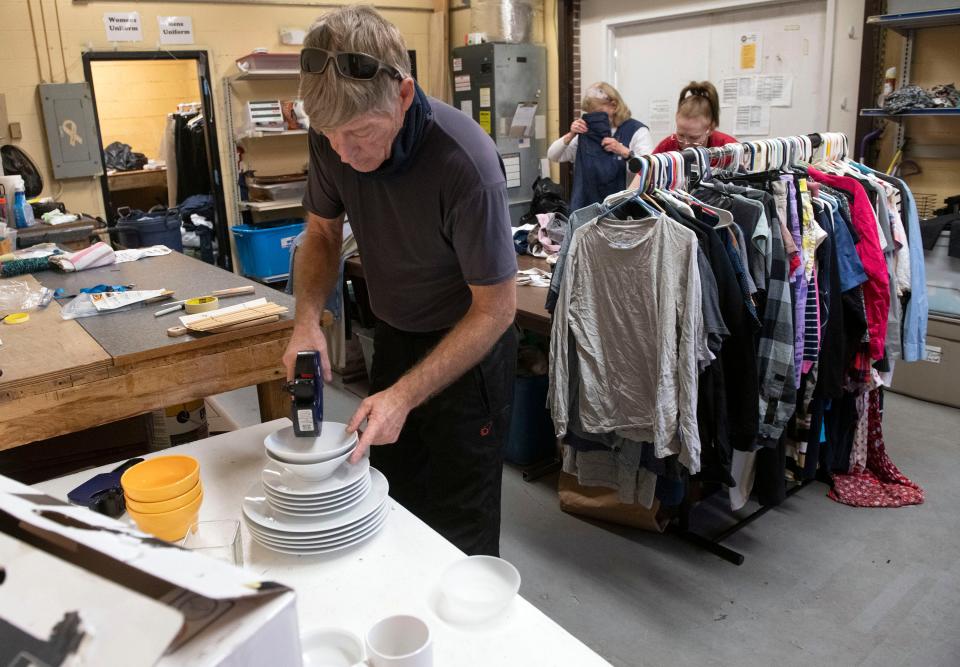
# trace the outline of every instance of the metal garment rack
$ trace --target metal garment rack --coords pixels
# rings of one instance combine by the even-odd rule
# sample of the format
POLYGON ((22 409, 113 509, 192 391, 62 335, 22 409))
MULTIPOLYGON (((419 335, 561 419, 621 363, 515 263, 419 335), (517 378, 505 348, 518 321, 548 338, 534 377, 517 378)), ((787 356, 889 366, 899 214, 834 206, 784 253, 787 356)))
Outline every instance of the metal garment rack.
MULTIPOLYGON (((722 544, 723 541, 753 522, 781 503, 762 505, 756 510, 714 536, 708 537, 693 531, 690 527, 690 515, 694 508, 706 498, 695 501, 691 499, 689 486, 687 494, 679 507, 679 511, 667 532, 674 534, 693 545, 705 550, 730 563, 739 566, 744 562, 744 555, 722 544)), ((546 475, 561 470, 561 462, 556 458, 550 461, 546 461, 524 471, 523 476, 525 481, 532 482, 546 475)), ((793 483, 785 492, 784 502, 809 484, 815 480, 803 480, 793 483)), ((719 160, 730 153, 729 146, 707 149, 711 162, 715 159, 719 160)), ((697 161, 693 150, 682 153, 687 174, 697 161)), ((820 147, 824 140, 821 132, 806 135, 813 149, 820 147)), ((800 471, 788 466, 798 480, 801 479, 800 471)), ((650 159, 646 156, 638 156, 631 160, 650 159)), ((634 162, 630 169, 636 173, 640 169, 633 169, 634 162)), ((833 133, 833 137, 842 137, 837 133, 833 133)), ((741 147, 749 147, 749 144, 740 144, 741 147)))

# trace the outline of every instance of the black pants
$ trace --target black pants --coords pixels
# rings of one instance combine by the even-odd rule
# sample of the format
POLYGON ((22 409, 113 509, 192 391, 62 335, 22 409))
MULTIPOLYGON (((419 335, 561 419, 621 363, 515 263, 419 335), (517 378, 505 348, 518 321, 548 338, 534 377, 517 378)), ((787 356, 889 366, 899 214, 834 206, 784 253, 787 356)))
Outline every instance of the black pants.
MULTIPOLYGON (((502 454, 510 424, 517 353, 517 339, 512 326, 500 339, 481 362, 444 390, 411 412, 397 442, 391 445, 371 447, 370 462, 389 479, 391 496, 468 555, 499 555, 502 454)), ((381 322, 376 325, 374 358, 372 363, 371 394, 388 388, 434 348, 446 332, 422 333, 403 332, 381 322)))

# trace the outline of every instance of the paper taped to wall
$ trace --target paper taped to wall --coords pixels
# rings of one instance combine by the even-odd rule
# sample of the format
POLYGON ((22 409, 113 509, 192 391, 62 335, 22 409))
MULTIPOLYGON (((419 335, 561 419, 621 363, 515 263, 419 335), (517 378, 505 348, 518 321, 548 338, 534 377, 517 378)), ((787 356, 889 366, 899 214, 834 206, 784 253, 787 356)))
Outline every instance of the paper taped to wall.
POLYGON ((736 108, 735 135, 740 136, 765 136, 769 135, 770 129, 770 107, 767 105, 741 105, 736 108))
POLYGON ((774 75, 762 75, 755 77, 755 99, 757 103, 778 107, 790 107, 792 102, 792 75, 776 74, 774 75))
POLYGON ((661 135, 669 133, 672 129, 673 111, 673 105, 669 99, 663 98, 651 100, 649 104, 649 113, 647 119, 650 131, 654 135, 661 135))
POLYGON ((738 36, 737 40, 738 54, 737 61, 739 66, 739 70, 743 72, 760 72, 762 69, 762 36, 758 33, 745 33, 738 36))
POLYGON ((792 103, 792 91, 793 77, 788 74, 770 74, 762 75, 722 78, 720 87, 721 107, 732 107, 758 105, 765 105, 777 107, 790 107, 792 103))

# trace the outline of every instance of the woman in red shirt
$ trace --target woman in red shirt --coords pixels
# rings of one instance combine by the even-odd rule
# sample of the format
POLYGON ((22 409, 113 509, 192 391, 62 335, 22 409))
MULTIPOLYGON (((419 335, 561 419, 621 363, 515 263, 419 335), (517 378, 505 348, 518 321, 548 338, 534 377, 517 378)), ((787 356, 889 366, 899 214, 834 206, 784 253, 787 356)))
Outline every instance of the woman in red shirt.
POLYGON ((676 132, 659 143, 653 152, 658 153, 670 151, 679 151, 685 148, 704 146, 710 148, 738 142, 736 138, 716 130, 719 123, 720 105, 717 91, 713 84, 708 81, 692 82, 681 91, 676 116, 676 132))

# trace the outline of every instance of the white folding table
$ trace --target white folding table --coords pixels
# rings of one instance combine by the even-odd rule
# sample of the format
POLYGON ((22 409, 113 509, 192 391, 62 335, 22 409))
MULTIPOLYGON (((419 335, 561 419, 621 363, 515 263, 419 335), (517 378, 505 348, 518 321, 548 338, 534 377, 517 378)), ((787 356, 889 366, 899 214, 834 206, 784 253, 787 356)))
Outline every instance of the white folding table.
MULTIPOLYGON (((389 516, 382 530, 373 539, 359 546, 323 556, 290 556, 273 552, 252 541, 244 525, 242 529, 244 565, 262 580, 281 582, 296 591, 301 635, 320 627, 343 627, 362 637, 367 629, 381 618, 398 613, 411 613, 425 619, 433 634, 435 666, 488 666, 520 665, 527 667, 609 665, 605 660, 518 595, 504 616, 483 626, 461 627, 448 624, 435 613, 438 581, 445 568, 465 555, 415 516, 391 499, 389 516)), ((169 452, 194 456, 200 463, 204 494, 199 520, 241 519, 241 500, 248 487, 257 479, 267 460, 262 445, 264 436, 290 422, 277 420, 177 447, 169 452)), ((108 471, 117 463, 38 484, 36 488, 65 500, 67 492, 96 473, 108 471)))

